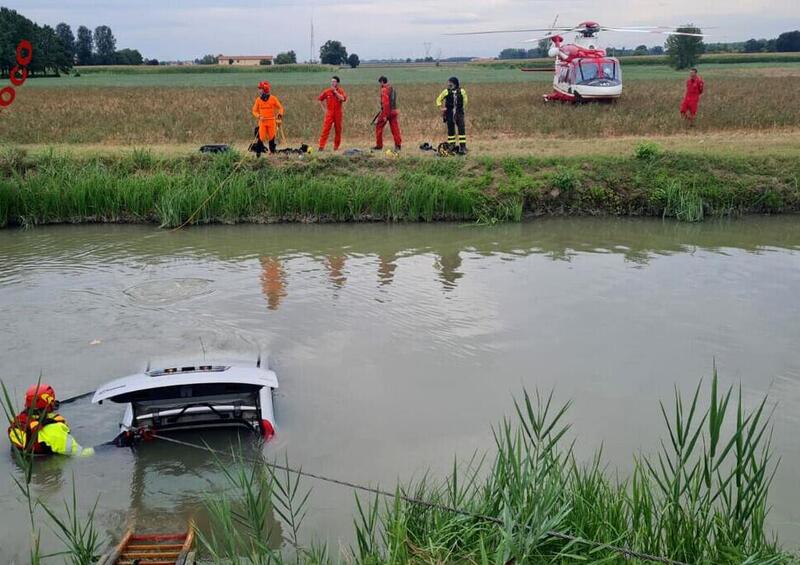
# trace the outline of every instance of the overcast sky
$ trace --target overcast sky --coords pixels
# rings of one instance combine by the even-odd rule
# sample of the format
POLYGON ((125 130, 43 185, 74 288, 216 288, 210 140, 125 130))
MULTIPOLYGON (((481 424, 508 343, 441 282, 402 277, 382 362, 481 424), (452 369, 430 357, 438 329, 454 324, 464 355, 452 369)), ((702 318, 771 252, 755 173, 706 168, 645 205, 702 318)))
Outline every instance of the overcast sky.
MULTIPOLYGON (((714 34, 707 41, 722 42, 775 37, 782 32, 800 28, 800 0, 579 0, 346 0, 339 2, 332 0, 107 0, 0 0, 0 5, 14 9, 40 24, 69 23, 75 32, 78 26, 110 25, 117 40, 117 48, 138 48, 145 57, 168 60, 197 58, 205 54, 272 54, 293 49, 301 60, 308 60, 310 49, 310 23, 313 15, 316 51, 326 39, 340 39, 351 53, 358 53, 362 59, 425 56, 428 42, 431 56, 495 56, 503 47, 530 47, 521 41, 531 34, 467 37, 447 37, 443 33, 492 29, 548 27, 558 14, 560 26, 591 20, 610 26, 676 25, 691 22, 714 34)), ((606 46, 663 45, 662 35, 606 33, 600 41, 606 46)))

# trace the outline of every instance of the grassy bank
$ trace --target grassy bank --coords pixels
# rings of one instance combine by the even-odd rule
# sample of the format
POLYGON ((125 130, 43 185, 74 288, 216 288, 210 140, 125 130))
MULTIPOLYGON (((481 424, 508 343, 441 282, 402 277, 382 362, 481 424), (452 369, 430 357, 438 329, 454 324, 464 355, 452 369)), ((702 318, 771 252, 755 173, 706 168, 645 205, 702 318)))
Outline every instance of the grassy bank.
POLYGON ((157 223, 168 228, 182 224, 199 208, 195 223, 358 221, 520 221, 524 216, 575 215, 661 216, 696 222, 708 216, 800 211, 800 161, 791 157, 715 157, 663 152, 656 144, 641 144, 632 155, 617 157, 567 158, 510 157, 428 158, 389 158, 381 154, 351 157, 281 157, 257 160, 234 153, 159 159, 143 149, 116 156, 77 157, 50 153, 30 157, 19 151, 7 150, 0 155, 0 226, 28 226, 51 223, 110 222, 157 223))

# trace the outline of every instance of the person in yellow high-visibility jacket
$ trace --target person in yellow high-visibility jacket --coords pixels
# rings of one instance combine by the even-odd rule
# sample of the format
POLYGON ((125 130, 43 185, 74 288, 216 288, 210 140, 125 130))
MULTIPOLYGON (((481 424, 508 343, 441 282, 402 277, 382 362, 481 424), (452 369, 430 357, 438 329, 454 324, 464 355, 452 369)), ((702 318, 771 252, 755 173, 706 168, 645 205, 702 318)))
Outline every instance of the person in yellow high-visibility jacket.
POLYGON ((468 102, 468 97, 465 89, 460 87, 459 81, 457 77, 449 77, 446 88, 440 93, 436 100, 436 105, 440 109, 444 123, 447 125, 448 141, 451 150, 461 154, 465 154, 467 150, 467 140, 465 128, 465 112, 468 102))
POLYGON ((57 404, 54 390, 50 385, 41 384, 32 386, 26 391, 25 410, 19 414, 15 416, 8 429, 8 436, 13 446, 19 450, 39 455, 57 454, 71 456, 90 456, 94 454, 94 449, 90 447, 84 448, 75 440, 65 419, 55 411, 57 404))

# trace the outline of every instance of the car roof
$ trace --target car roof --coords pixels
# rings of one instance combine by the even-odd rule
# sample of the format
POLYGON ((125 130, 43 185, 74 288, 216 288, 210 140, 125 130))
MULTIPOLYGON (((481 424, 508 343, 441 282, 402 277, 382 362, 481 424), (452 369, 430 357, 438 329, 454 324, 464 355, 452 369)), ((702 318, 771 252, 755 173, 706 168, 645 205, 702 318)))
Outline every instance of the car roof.
POLYGON ((96 391, 92 399, 93 404, 108 399, 114 401, 118 397, 139 391, 184 385, 205 384, 214 384, 218 383, 252 385, 258 387, 278 388, 278 382, 276 373, 269 369, 253 366, 218 365, 204 363, 196 365, 187 365, 150 370, 113 380, 100 386, 96 391))

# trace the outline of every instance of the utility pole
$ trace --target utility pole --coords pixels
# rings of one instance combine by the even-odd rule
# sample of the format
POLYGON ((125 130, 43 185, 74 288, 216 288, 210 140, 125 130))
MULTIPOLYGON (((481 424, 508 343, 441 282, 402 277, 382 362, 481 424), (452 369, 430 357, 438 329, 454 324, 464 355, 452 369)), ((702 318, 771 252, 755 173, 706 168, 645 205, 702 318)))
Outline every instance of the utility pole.
POLYGON ((310 50, 309 63, 314 63, 314 34, 313 13, 313 9, 312 11, 310 26, 310 50))
POLYGON ((424 45, 425 51, 425 57, 427 60, 430 56, 430 53, 432 45, 432 43, 430 42, 426 42, 422 45, 424 45))

